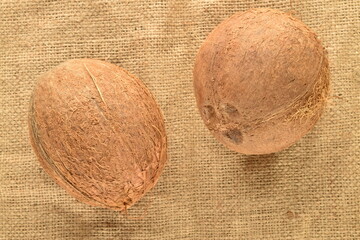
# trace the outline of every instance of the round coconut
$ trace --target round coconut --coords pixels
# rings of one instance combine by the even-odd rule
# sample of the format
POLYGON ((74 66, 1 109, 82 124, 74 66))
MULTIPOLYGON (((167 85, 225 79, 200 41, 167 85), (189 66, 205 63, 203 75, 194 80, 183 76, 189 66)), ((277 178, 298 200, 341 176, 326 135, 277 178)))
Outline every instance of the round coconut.
POLYGON ((277 10, 269 9, 253 9, 238 13, 224 21, 211 32, 202 45, 197 55, 193 72, 195 93, 199 110, 206 125, 218 140, 232 150, 246 154, 266 154, 280 151, 290 146, 312 129, 322 113, 329 90, 329 72, 327 54, 316 34, 302 22, 291 15, 277 10))
POLYGON ((48 174, 62 187, 79 200, 87 204, 118 210, 125 210, 131 206, 156 184, 165 164, 167 157, 167 144, 163 116, 152 95, 141 81, 120 67, 103 61, 88 59, 77 59, 64 62, 40 77, 32 95, 29 117, 29 125, 31 142, 41 164, 48 174))

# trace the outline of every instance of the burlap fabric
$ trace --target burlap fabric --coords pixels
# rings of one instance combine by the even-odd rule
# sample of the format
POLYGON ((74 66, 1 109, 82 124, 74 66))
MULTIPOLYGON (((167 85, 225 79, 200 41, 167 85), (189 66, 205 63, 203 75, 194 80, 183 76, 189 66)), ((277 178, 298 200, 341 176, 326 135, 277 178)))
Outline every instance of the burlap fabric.
POLYGON ((226 1, 197 0, 161 1, 140 0, 136 1, 2 1, 0 5, 0 53, 1 109, 0 142, 1 146, 0 173, 0 239, 202 239, 360 239, 360 156, 359 152, 360 78, 359 51, 360 33, 360 2, 356 0, 329 0, 325 1, 307 0, 226 1), (126 68, 143 80, 156 97, 165 115, 169 146, 169 162, 156 187, 129 211, 128 217, 113 211, 84 205, 70 196, 47 176, 38 163, 28 141, 27 116, 29 98, 37 75, 68 59, 85 57, 102 59, 126 68), (329 52, 332 78, 332 98, 324 115, 313 131, 292 147, 278 154, 262 156, 246 156, 231 152, 215 141, 203 124, 197 111, 192 86, 192 71, 194 56, 201 43, 212 29, 226 17, 252 7, 271 7, 286 11, 291 10, 315 31, 323 41, 329 52))

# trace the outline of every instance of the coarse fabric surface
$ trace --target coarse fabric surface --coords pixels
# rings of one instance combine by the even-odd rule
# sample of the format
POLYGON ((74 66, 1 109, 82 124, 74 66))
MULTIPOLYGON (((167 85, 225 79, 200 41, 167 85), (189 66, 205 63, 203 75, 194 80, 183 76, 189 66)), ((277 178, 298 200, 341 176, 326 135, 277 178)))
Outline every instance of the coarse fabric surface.
POLYGON ((241 1, 193 0, 159 1, 146 0, 110 1, 101 0, 91 1, 69 0, 57 1, 29 0, 1 0, 0 5, 0 222, 0 239, 123 239, 127 240, 154 239, 188 239, 192 240, 215 239, 360 239, 360 47, 360 2, 356 0, 277 0, 241 1), (38 75, 69 59, 92 58, 104 60, 123 67, 143 81, 154 95, 164 114, 168 139, 169 160, 155 188, 129 210, 128 215, 110 210, 85 205, 69 195, 50 178, 40 166, 30 145, 27 122, 30 96, 38 75), (325 112, 313 130, 293 146, 277 154, 258 156, 248 156, 232 152, 216 141, 205 126, 196 107, 192 79, 192 71, 197 50, 211 30, 226 18, 237 12, 260 7, 274 8, 291 12, 318 34, 328 52, 331 76, 331 96, 325 112))

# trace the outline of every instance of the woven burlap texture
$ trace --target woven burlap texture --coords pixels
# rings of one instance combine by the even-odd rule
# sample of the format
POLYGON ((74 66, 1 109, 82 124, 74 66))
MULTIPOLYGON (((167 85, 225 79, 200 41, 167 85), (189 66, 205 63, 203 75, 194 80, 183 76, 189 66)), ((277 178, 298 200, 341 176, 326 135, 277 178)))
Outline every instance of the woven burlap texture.
POLYGON ((79 1, 10 1, 2 0, 0 4, 0 97, 1 101, 0 140, 0 239, 191 239, 360 239, 360 120, 360 67, 359 63, 360 21, 360 2, 356 0, 332 0, 322 1, 310 0, 222 1, 200 0, 156 1, 79 1), (164 172, 155 188, 130 210, 127 217, 117 212, 88 206, 77 201, 51 180, 39 165, 29 143, 27 121, 29 98, 37 76, 64 61, 72 58, 97 58, 122 66, 143 80, 156 98, 164 113, 169 143, 169 160, 164 172), (195 55, 202 41, 217 24, 234 13, 256 7, 268 7, 291 11, 318 33, 328 51, 331 69, 332 93, 326 112, 313 130, 295 145, 280 153, 261 156, 246 156, 229 151, 214 139, 203 123, 197 110, 192 85, 192 71, 195 55))

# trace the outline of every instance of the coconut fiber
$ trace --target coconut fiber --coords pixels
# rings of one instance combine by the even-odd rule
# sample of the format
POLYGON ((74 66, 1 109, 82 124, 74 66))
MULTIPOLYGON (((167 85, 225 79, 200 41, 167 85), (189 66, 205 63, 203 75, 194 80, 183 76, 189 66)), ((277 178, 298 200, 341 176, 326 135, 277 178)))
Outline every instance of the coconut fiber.
POLYGON ((201 240, 206 239, 327 239, 360 239, 360 60, 359 56, 360 30, 360 2, 356 0, 301 0, 219 1, 203 0, 151 1, 147 0, 127 1, 21 1, 1 0, 0 5, 0 233, 0 239, 66 239, 122 239, 126 240, 177 239, 201 240), (89 206, 78 201, 55 183, 41 167, 31 147, 27 123, 30 97, 38 76, 67 60, 76 58, 91 58, 107 61, 128 70, 142 80, 152 93, 163 111, 168 139, 168 162, 156 186, 125 213, 89 206), (279 153, 260 156, 246 156, 228 150, 214 138, 204 124, 197 109, 193 90, 192 73, 196 52, 212 29, 225 19, 237 12, 259 7, 275 8, 293 14, 316 32, 328 52, 331 83, 330 98, 325 111, 313 130, 293 146, 279 153))

